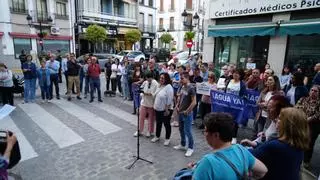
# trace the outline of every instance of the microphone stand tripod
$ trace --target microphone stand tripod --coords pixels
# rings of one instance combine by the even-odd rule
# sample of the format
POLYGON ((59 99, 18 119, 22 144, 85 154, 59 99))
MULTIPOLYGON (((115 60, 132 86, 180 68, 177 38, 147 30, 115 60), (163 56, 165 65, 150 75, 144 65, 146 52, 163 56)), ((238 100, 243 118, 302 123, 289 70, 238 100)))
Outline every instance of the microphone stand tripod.
POLYGON ((140 141, 139 137, 140 137, 139 116, 140 99, 140 97, 139 88, 138 90, 134 90, 134 94, 136 102, 134 103, 136 103, 137 111, 137 130, 138 134, 137 139, 137 155, 133 156, 134 158, 135 156, 135 159, 131 165, 127 167, 127 169, 131 169, 138 160, 141 160, 147 162, 151 164, 152 164, 154 163, 141 157, 140 156, 140 141))

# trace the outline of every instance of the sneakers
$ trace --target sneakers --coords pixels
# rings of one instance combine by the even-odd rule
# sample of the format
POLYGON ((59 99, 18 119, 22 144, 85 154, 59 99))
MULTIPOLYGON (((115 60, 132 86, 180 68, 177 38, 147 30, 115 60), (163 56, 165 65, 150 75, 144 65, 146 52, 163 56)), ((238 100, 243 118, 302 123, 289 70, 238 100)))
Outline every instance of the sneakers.
POLYGON ((136 137, 138 136, 138 131, 136 131, 133 136, 136 137))
POLYGON ((173 147, 174 149, 179 150, 186 150, 188 149, 184 146, 180 145, 177 145, 173 147))
POLYGON ((154 138, 150 141, 154 143, 160 140, 159 139, 158 137, 154 137, 154 138))
POLYGON ((147 132, 145 136, 148 137, 152 136, 151 135, 150 132, 147 132))
POLYGON ((168 146, 170 142, 170 139, 165 139, 164 146, 168 146))
POLYGON ((189 148, 188 148, 185 154, 186 157, 189 157, 193 154, 194 150, 189 148))
POLYGON ((45 103, 45 100, 42 100, 41 103, 45 103))
POLYGON ((68 101, 71 101, 71 97, 68 97, 68 101))
POLYGON ((99 99, 98 102, 103 102, 102 99, 99 99))
POLYGON ((75 97, 79 100, 83 99, 79 96, 75 97))
POLYGON ((175 121, 171 123, 171 126, 175 127, 179 127, 179 123, 176 121, 175 121))

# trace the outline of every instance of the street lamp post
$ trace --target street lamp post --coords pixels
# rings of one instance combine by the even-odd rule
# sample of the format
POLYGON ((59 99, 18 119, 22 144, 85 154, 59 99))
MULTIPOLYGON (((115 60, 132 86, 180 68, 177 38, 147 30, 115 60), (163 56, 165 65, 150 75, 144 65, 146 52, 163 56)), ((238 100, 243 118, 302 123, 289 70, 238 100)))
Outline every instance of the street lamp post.
MULTIPOLYGON (((188 15, 191 15, 185 11, 187 10, 184 10, 182 14, 181 14, 183 18, 183 25, 187 27, 190 32, 192 32, 193 28, 197 26, 199 23, 199 14, 198 16, 197 11, 194 15, 193 18, 188 19, 188 17, 187 19, 188 15), (194 19, 194 25, 192 20, 192 19, 194 19)), ((189 47, 189 55, 191 55, 191 47, 189 47)))
MULTIPOLYGON (((43 31, 43 27, 42 23, 44 22, 43 18, 43 16, 41 20, 38 20, 39 26, 39 31, 41 32, 37 33, 37 35, 39 38, 39 43, 41 47, 41 54, 42 54, 44 50, 43 41, 44 36, 45 36, 43 31)), ((29 27, 34 26, 33 23, 32 19, 33 19, 31 15, 29 13, 26 18, 28 22, 28 25, 31 26, 29 27)), ((52 19, 50 16, 46 19, 49 24, 51 24, 53 20, 52 19)))

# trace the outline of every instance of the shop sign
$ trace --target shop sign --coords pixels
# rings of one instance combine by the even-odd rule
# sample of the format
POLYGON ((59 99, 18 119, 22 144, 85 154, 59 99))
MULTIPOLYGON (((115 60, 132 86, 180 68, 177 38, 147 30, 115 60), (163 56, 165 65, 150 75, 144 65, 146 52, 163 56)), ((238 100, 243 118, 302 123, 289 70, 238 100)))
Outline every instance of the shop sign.
POLYGON ((210 18, 223 18, 228 17, 243 16, 259 14, 273 13, 298 10, 316 8, 320 8, 320 0, 210 0, 210 18))

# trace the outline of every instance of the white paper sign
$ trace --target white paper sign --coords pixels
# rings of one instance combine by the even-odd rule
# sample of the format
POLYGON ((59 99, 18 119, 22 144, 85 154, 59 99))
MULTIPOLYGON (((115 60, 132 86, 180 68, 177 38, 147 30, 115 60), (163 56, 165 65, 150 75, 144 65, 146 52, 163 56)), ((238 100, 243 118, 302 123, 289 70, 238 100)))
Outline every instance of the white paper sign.
POLYGON ((0 110, 0 120, 1 120, 5 117, 9 115, 16 107, 15 107, 7 104, 3 106, 0 110))
POLYGON ((211 85, 206 82, 202 82, 204 83, 196 83, 196 90, 197 94, 208 95, 209 97, 211 89, 215 88, 214 87, 214 85, 211 85))
POLYGON ((246 69, 255 69, 256 67, 256 63, 247 63, 246 65, 246 69))

